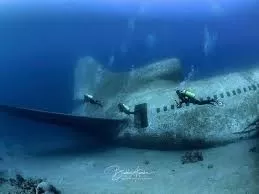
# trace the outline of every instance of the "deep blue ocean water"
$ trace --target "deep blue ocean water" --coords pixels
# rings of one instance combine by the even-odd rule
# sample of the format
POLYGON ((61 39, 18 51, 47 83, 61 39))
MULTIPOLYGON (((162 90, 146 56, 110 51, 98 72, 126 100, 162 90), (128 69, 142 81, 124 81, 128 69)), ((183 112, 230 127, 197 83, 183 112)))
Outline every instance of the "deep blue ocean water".
MULTIPOLYGON (((219 73, 226 72, 230 69, 245 68, 259 60, 259 13, 257 7, 252 8, 220 17, 197 17, 181 18, 180 16, 167 18, 141 18, 129 17, 113 14, 85 13, 70 15, 40 14, 34 13, 26 16, 18 15, 8 18, 1 18, 0 23, 0 83, 1 93, 0 100, 1 104, 19 105, 30 108, 37 108, 52 111, 69 113, 72 107, 73 77, 73 68, 77 59, 87 55, 93 56, 103 64, 108 64, 110 57, 114 56, 114 64, 108 68, 114 71, 128 71, 132 65, 137 67, 168 57, 176 57, 180 59, 187 75, 193 65, 197 72, 195 77, 210 76, 219 73), (218 38, 212 52, 206 57, 203 52, 204 34, 204 25, 211 31, 217 33, 218 38), (129 29, 129 23, 130 19, 134 19, 134 30, 129 29), (148 39, 154 40, 152 46, 147 45, 148 39)), ((8 136, 14 136, 24 142, 33 139, 33 135, 38 136, 39 131, 44 130, 45 135, 54 129, 21 121, 14 122, 11 118, 12 127, 8 129, 4 127, 1 129, 2 137, 8 136)), ((58 132, 51 136, 60 136, 58 132)))

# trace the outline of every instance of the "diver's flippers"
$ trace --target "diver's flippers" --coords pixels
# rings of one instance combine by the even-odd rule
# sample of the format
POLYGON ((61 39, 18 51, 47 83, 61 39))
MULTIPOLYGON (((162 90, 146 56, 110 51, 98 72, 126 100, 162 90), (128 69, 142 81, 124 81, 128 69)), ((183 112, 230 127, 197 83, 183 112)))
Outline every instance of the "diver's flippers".
POLYGON ((220 101, 217 101, 217 105, 222 106, 224 105, 224 103, 220 101))
POLYGON ((58 113, 38 110, 33 109, 29 109, 23 108, 4 105, 0 105, 0 112, 4 112, 14 116, 23 118, 43 123, 52 124, 63 127, 69 127, 86 133, 87 134, 94 136, 98 138, 104 138, 110 140, 117 136, 121 124, 125 122, 124 120, 106 119, 98 118, 92 118, 81 116, 77 116, 69 114, 58 113))
POLYGON ((222 102, 217 100, 212 104, 215 106, 223 106, 225 104, 222 102))

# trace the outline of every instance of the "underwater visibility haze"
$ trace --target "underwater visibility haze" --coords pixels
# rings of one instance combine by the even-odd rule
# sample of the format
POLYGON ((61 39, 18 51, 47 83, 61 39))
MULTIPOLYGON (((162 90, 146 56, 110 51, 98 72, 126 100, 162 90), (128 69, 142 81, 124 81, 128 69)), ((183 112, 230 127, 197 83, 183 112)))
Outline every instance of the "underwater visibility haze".
POLYGON ((130 0, 62 1, 12 1, 0 1, 0 85, 2 89, 0 100, 0 193, 142 193, 258 193, 258 144, 257 140, 259 117, 259 65, 259 3, 254 0, 224 0, 172 1, 163 0, 143 1, 130 0))

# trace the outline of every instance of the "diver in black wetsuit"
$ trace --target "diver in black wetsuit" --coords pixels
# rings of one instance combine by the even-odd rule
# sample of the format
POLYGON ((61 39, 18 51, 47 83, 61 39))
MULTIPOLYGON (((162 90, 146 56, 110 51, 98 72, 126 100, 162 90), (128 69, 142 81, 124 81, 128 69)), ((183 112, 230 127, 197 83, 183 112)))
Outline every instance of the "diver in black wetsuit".
POLYGON ((101 107, 103 107, 102 103, 99 101, 94 99, 92 95, 87 95, 89 94, 85 95, 84 96, 84 103, 88 103, 97 105, 101 107))
POLYGON ((213 99, 203 100, 199 100, 195 98, 195 94, 192 93, 186 90, 180 91, 181 90, 177 90, 176 93, 177 94, 179 99, 180 99, 179 104, 176 100, 177 107, 181 107, 183 103, 190 103, 199 105, 203 105, 208 104, 215 105, 215 103, 221 105, 222 105, 222 103, 217 101, 218 100, 213 99))

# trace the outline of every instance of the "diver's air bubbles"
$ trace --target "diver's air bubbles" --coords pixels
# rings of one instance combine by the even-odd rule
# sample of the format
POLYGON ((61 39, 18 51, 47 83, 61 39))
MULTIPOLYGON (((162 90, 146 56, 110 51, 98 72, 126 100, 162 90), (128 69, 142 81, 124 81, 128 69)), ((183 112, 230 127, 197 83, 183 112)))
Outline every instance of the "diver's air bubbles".
POLYGON ((143 16, 148 10, 150 6, 151 9, 153 6, 152 5, 153 3, 149 0, 141 0, 143 1, 139 2, 138 15, 139 15, 143 16))
POLYGON ((187 76, 187 80, 191 80, 195 74, 195 69, 193 64, 191 67, 191 71, 189 72, 187 76))
POLYGON ((157 39, 156 41, 156 36, 154 34, 151 34, 147 35, 145 42, 146 42, 146 46, 149 48, 153 48, 155 46, 157 39))
POLYGON ((130 18, 128 21, 128 29, 132 32, 134 32, 135 28, 136 18, 130 18))
POLYGON ((205 56, 207 56, 213 52, 214 52, 215 46, 216 46, 216 42, 218 38, 217 34, 214 32, 210 32, 207 26, 205 26, 204 29, 204 35, 203 50, 205 56))
POLYGON ((135 65, 133 63, 130 67, 130 76, 132 76, 133 77, 135 73, 135 65))
POLYGON ((214 15, 218 16, 222 14, 224 10, 223 11, 223 7, 219 4, 221 3, 215 0, 210 0, 208 1, 210 5, 209 5, 211 10, 214 15))
POLYGON ((113 66, 115 58, 116 57, 112 56, 109 58, 108 64, 108 68, 109 67, 113 66))
POLYGON ((188 83, 186 82, 189 82, 194 76, 196 72, 195 71, 194 65, 192 65, 191 68, 191 70, 187 75, 184 80, 184 82, 183 80, 180 84, 180 89, 184 89, 186 84, 188 83))
POLYGON ((96 88, 98 84, 99 85, 102 81, 103 79, 103 71, 102 67, 98 67, 96 74, 95 80, 96 78, 95 82, 95 86, 96 88))
POLYGON ((132 72, 135 68, 135 65, 133 63, 131 66, 131 70, 132 72))

